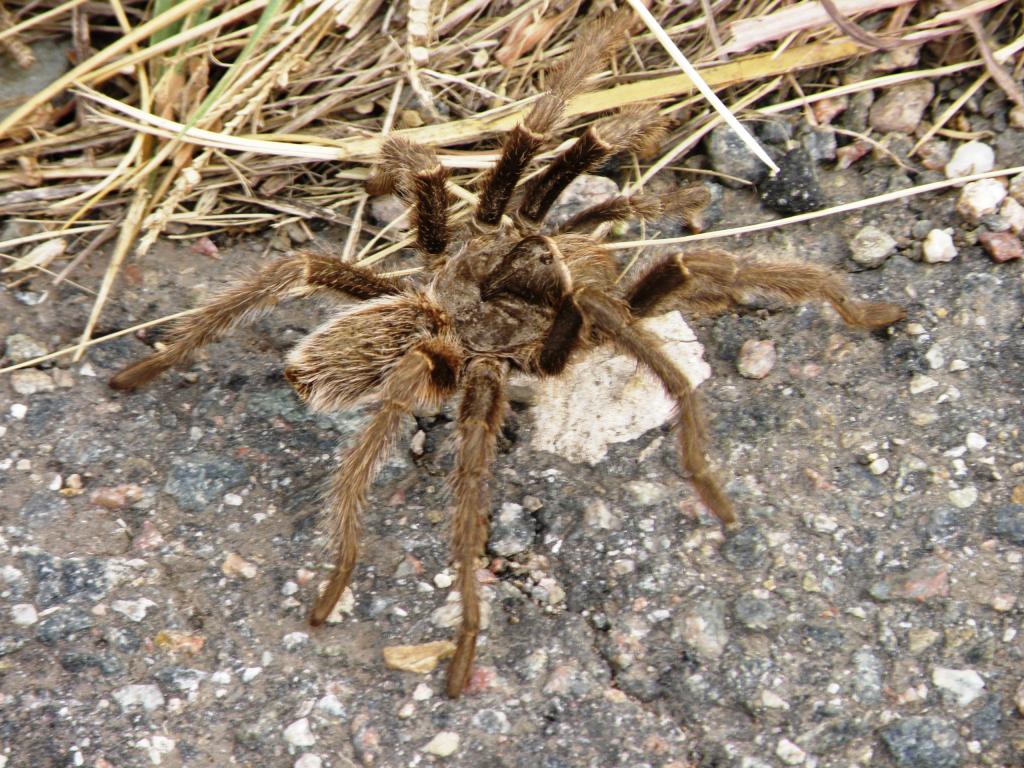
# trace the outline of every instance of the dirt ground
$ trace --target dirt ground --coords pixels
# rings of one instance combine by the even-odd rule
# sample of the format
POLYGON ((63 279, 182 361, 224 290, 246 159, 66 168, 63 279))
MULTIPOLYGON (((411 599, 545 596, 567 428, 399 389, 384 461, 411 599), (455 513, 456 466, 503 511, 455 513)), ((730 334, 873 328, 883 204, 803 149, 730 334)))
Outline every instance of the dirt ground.
MULTIPOLYGON (((339 623, 312 631, 304 620, 315 586, 327 572, 315 523, 321 489, 366 411, 318 417, 305 412, 280 373, 282 356, 324 313, 293 303, 136 395, 114 393, 104 379, 148 348, 131 336, 94 348, 82 364, 62 360, 36 374, 0 381, 0 766, 412 766, 442 762, 459 766, 829 766, 1010 766, 1024 764, 1021 581, 1024 557, 1022 262, 995 263, 977 243, 979 230, 956 214, 956 190, 720 243, 738 253, 808 261, 845 271, 855 294, 905 305, 909 319, 885 334, 850 330, 827 307, 758 307, 693 323, 713 375, 700 389, 710 423, 710 453, 743 519, 740 531, 729 536, 697 504, 678 468, 674 439, 667 427, 613 448, 595 467, 530 450, 531 410, 515 404, 495 469, 490 616, 470 694, 455 702, 443 697, 444 665, 426 675, 389 670, 381 649, 449 638, 447 521, 452 410, 413 419, 372 492, 352 605, 339 623), (869 223, 896 239, 896 251, 874 270, 850 261, 850 241, 869 223), (772 340, 778 360, 765 379, 744 378, 736 369, 741 346, 748 340, 772 340), (932 227, 953 227, 960 254, 951 263, 922 263, 919 242, 932 227)), ((101 334, 188 307, 233 276, 270 258, 267 236, 221 241, 219 260, 169 240, 125 270, 99 330, 101 334)), ((0 330, 9 359, 30 340, 51 351, 77 339, 93 297, 68 286, 34 304, 46 281, 0 293, 0 330)), ((908 186, 911 178, 883 157, 840 171, 818 169, 828 200, 837 203, 908 186)), ((715 229, 767 217, 751 191, 719 188, 715 229)), ((1008 128, 991 140, 999 168, 1024 164, 1024 133, 1008 128)), ((75 279, 95 287, 105 263, 99 256, 75 279)))

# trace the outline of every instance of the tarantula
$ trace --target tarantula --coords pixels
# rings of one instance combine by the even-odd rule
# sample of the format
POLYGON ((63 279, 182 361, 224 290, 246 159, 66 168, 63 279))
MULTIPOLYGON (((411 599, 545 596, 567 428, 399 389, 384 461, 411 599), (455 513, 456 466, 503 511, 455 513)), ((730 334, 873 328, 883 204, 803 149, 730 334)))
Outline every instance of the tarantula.
POLYGON ((198 349, 288 297, 320 295, 360 302, 341 309, 289 353, 284 376, 313 410, 334 411, 368 399, 378 404, 366 428, 334 474, 327 495, 327 523, 335 554, 333 575, 311 609, 310 623, 323 624, 352 578, 367 490, 398 434, 402 416, 423 405, 435 406, 458 392, 462 395, 457 418, 457 453, 450 483, 454 495, 453 554, 463 609, 456 650, 447 675, 447 695, 457 698, 469 680, 481 621, 474 566, 485 548, 490 507, 488 477, 506 408, 506 380, 513 370, 536 376, 558 376, 578 351, 609 342, 650 369, 677 403, 681 463, 703 503, 726 525, 735 523, 734 510, 704 458, 705 434, 692 386, 637 320, 669 304, 703 313, 733 308, 750 292, 773 295, 792 302, 816 299, 829 302, 849 325, 870 329, 886 327, 905 316, 899 306, 854 300, 833 272, 806 264, 745 262, 719 249, 664 256, 628 284, 617 284, 616 263, 589 232, 601 223, 656 216, 673 208, 690 218, 707 205, 707 191, 693 186, 668 199, 644 194, 615 197, 583 211, 556 229, 544 229, 545 216, 566 185, 619 151, 641 149, 663 129, 654 109, 627 109, 596 122, 530 180, 518 184, 533 159, 551 141, 570 97, 580 92, 623 35, 620 19, 607 19, 590 26, 524 119, 505 137, 497 164, 484 176, 471 221, 453 230, 449 221, 448 173, 432 149, 395 136, 384 141, 380 162, 368 185, 374 194, 392 190, 411 206, 417 247, 427 258, 427 279, 419 284, 389 277, 313 252, 298 252, 265 267, 249 280, 237 284, 170 329, 166 348, 120 371, 109 382, 115 389, 132 390, 173 366, 186 363, 198 349))

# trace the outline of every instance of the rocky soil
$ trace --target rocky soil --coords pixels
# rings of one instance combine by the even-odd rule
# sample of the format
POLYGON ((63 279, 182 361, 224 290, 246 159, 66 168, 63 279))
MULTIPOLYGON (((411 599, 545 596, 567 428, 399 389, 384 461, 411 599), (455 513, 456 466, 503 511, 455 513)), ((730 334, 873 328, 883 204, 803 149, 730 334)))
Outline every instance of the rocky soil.
MULTIPOLYGON (((0 766, 417 766, 776 766, 946 768, 1024 764, 1024 604, 1019 600, 1024 563, 1022 274, 1012 195, 999 182, 980 203, 957 189, 721 243, 739 253, 812 262, 845 271, 856 295, 904 304, 909 318, 887 334, 852 331, 827 307, 753 303, 741 313, 692 320, 712 375, 700 388, 710 421, 711 455, 742 517, 742 528, 729 536, 700 508, 680 471, 669 425, 600 448, 592 465, 535 448, 535 414, 524 401, 514 404, 494 472, 494 526, 483 580, 491 613, 470 692, 457 702, 443 697, 444 664, 424 674, 389 669, 383 649, 449 639, 454 618, 446 529, 453 409, 407 419, 403 440, 371 494, 360 566, 338 622, 314 631, 304 621, 314 589, 328 573, 315 523, 323 484, 365 418, 365 410, 317 417, 304 410, 279 372, 284 352, 323 317, 323 310, 291 304, 137 395, 114 394, 104 378, 148 349, 132 336, 94 348, 83 363, 61 362, 4 376, 0 390, 0 766)), ((267 237, 221 242, 218 260, 176 240, 126 267, 101 333, 188 307, 237 273, 269 259, 267 237)), ((762 137, 777 149, 802 146, 821 187, 775 199, 846 201, 944 177, 945 162, 961 142, 937 142, 913 179, 884 152, 836 171, 836 133, 770 122, 762 137)), ((0 294, 0 334, 8 363, 72 343, 87 316, 93 297, 67 286, 44 297, 41 279, 0 294)), ((1009 125, 1005 102, 975 105, 971 121, 996 168, 1024 165, 1024 132, 1009 125)), ((772 216, 750 189, 715 186, 714 229, 772 216)), ((879 130, 900 117, 854 101, 836 123, 879 130)), ((721 169, 741 151, 721 141, 699 162, 721 169)), ((76 280, 96 286, 105 262, 97 258, 76 280)), ((890 131, 888 151, 904 155, 913 140, 890 131)), ((617 407, 606 401, 590 408, 598 422, 617 407)), ((840 135, 840 160, 855 153, 840 135)))

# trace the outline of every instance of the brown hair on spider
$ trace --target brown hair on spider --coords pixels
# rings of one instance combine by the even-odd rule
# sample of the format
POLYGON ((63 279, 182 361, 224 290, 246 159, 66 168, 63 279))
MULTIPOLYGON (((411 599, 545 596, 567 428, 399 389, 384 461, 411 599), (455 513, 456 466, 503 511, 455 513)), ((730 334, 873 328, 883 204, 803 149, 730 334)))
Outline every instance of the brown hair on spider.
POLYGON ((809 264, 745 261, 718 249, 666 255, 630 281, 616 282, 617 264, 590 231, 598 224, 667 214, 693 222, 710 200, 706 188, 692 185, 670 196, 620 195, 584 210, 558 228, 544 226, 549 209, 573 178, 597 168, 615 153, 648 147, 665 125, 652 107, 630 107, 595 122, 533 178, 520 185, 521 178, 541 150, 552 143, 570 97, 580 92, 623 37, 627 16, 617 14, 587 26, 575 48, 551 76, 549 88, 504 139, 497 163, 482 179, 472 219, 456 228, 449 221, 448 173, 432 148, 389 136, 369 186, 374 193, 393 191, 411 206, 417 246, 425 257, 426 279, 419 282, 390 278, 321 254, 301 250, 267 266, 250 279, 236 284, 172 327, 163 350, 121 370, 109 382, 114 389, 133 390, 173 366, 186 364, 198 349, 291 296, 323 296, 348 303, 289 353, 284 375, 312 410, 337 411, 367 400, 378 404, 367 426, 334 473, 326 499, 326 525, 334 551, 334 573, 312 608, 310 623, 323 624, 352 578, 367 490, 397 437, 403 415, 461 394, 457 417, 457 454, 449 481, 455 498, 452 537, 462 611, 456 650, 447 675, 447 695, 458 697, 470 678, 481 621, 475 569, 486 543, 491 500, 488 482, 497 436, 507 409, 506 384, 510 372, 557 377, 581 350, 609 343, 650 369, 677 404, 680 462, 702 502, 727 526, 736 523, 733 508, 705 459, 705 431, 692 385, 637 320, 669 307, 700 314, 732 309, 749 293, 769 294, 791 302, 828 301, 847 324, 863 329, 881 329, 905 317, 899 306, 853 299, 833 271, 809 264))

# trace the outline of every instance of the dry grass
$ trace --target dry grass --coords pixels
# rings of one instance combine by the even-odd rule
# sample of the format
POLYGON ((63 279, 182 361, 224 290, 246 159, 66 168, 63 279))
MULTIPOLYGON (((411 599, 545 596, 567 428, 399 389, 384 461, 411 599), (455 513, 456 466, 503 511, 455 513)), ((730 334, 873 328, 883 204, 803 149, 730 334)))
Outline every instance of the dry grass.
MULTIPOLYGON (((68 40, 75 67, 0 120, 0 211, 18 218, 18 231, 0 244, 0 256, 21 266, 11 281, 69 282, 88 256, 108 260, 101 282, 82 289, 96 294, 77 354, 85 350, 126 259, 142 258, 158 237, 188 238, 275 228, 281 231, 318 220, 352 227, 343 253, 370 264, 387 258, 408 244, 397 231, 377 231, 374 250, 359 247, 364 231, 362 181, 387 129, 441 147, 463 210, 472 202, 475 177, 495 156, 494 137, 515 122, 544 83, 547 69, 566 55, 580 23, 613 3, 570 0, 409 0, 395 3, 378 0, 201 0, 109 1, 7 0, 0 8, 0 54, 31 67, 31 44, 45 38, 68 40), (63 239, 35 262, 26 256, 34 244, 63 239)), ((668 37, 727 106, 748 116, 810 109, 812 103, 866 89, 971 70, 974 91, 990 79, 1019 104, 1024 20, 1015 0, 982 0, 973 3, 873 0, 792 3, 787 0, 704 0, 688 4, 651 1, 652 26, 639 25, 594 90, 572 101, 570 131, 616 105, 654 100, 674 124, 660 156, 634 165, 633 188, 685 153, 722 118, 697 94, 693 75, 680 74, 663 38, 668 37), (864 60, 913 43, 921 54, 892 76, 873 73, 864 60)), ((927 135, 944 132, 970 95, 951 103, 927 135)))

